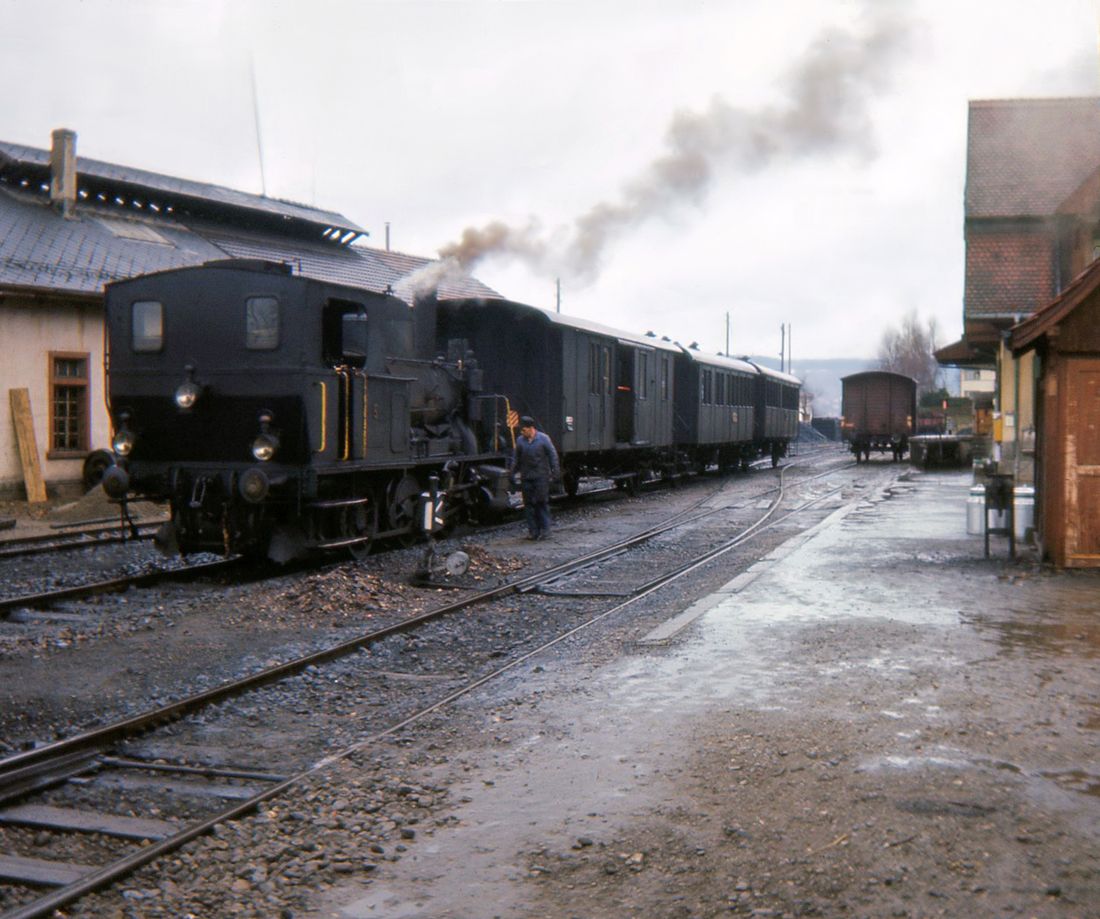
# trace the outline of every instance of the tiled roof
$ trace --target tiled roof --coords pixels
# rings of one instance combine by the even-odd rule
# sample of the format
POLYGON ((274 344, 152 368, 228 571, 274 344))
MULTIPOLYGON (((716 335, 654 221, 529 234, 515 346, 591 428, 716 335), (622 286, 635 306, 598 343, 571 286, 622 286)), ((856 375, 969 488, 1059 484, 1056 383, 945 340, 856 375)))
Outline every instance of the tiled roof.
POLYGON ((968 228, 966 242, 965 289, 964 297, 966 317, 1027 315, 1049 300, 1056 292, 1054 245, 1050 231, 1041 224, 1023 225, 1012 223, 968 228))
POLYGON ((1051 300, 1029 317, 1012 328, 1010 346, 1014 352, 1018 353, 1034 346, 1037 340, 1061 322, 1100 287, 1100 259, 1094 261, 1080 274, 1055 298, 1051 300))
POLYGON ((1052 215, 1100 164, 1100 98, 1080 98, 985 100, 969 102, 967 177, 965 195, 966 219, 1052 215))

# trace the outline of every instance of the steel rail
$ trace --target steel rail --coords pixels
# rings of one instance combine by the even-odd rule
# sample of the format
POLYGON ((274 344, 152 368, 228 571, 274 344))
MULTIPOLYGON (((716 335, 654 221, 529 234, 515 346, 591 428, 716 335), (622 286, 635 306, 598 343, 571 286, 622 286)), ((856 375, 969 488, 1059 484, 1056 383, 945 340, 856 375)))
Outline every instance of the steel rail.
POLYGON ((241 559, 233 557, 181 567, 68 587, 55 590, 0 599, 0 618, 9 610, 20 608, 34 608, 77 597, 122 590, 131 586, 146 586, 163 581, 199 576, 239 564, 241 559))
POLYGON ((0 559, 5 559, 91 548, 117 543, 148 540, 154 537, 152 529, 161 525, 160 523, 145 523, 136 525, 137 535, 130 533, 119 534, 116 527, 110 527, 72 532, 41 533, 29 536, 0 540, 0 559))

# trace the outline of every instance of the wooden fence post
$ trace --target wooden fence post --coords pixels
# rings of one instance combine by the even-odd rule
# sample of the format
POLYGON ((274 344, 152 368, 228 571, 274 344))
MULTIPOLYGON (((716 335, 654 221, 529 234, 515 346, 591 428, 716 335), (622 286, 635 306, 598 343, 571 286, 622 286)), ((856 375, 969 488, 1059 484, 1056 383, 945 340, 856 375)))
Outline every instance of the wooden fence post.
POLYGON ((12 415, 21 462, 28 503, 44 503, 47 499, 45 484, 42 477, 38 451, 35 438, 29 392, 26 388, 8 390, 12 415))

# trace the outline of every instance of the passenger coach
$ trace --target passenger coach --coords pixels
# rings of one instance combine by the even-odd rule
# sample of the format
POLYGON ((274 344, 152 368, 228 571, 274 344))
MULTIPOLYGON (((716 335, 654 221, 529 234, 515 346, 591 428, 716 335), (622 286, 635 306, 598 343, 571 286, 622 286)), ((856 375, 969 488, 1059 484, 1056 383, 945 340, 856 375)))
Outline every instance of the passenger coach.
POLYGON ((759 454, 754 441, 755 393, 759 370, 749 362, 726 357, 702 354, 696 349, 685 349, 675 359, 675 389, 676 397, 675 440, 690 462, 701 469, 712 464, 723 470, 746 465, 759 454))
POLYGON ((773 466, 777 465, 780 458, 787 455, 789 443, 797 438, 799 431, 799 408, 801 383, 795 376, 750 362, 755 367, 759 374, 754 396, 754 440, 761 454, 771 456, 773 466))
POLYGON ((510 410, 520 415, 531 415, 551 438, 560 453, 566 491, 574 494, 581 476, 598 476, 613 479, 628 489, 650 473, 665 471, 675 461, 673 428, 674 390, 673 361, 680 349, 670 341, 625 332, 513 302, 498 300, 448 300, 439 302, 439 341, 465 339, 479 359, 486 386, 508 397, 510 410))

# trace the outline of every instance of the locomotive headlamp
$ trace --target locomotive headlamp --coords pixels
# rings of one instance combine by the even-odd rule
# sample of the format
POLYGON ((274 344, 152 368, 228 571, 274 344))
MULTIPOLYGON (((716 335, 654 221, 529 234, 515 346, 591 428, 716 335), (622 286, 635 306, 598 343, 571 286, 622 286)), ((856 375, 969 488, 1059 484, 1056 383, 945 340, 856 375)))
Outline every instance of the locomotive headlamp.
POLYGON ((184 368, 188 379, 177 388, 174 395, 174 399, 178 407, 183 410, 187 410, 191 409, 199 397, 201 391, 199 386, 193 381, 194 370, 194 366, 189 364, 184 368))
POLYGON ((258 461, 265 462, 271 460, 277 451, 278 445, 278 440, 274 435, 268 434, 259 434, 252 443, 251 450, 252 454, 258 461))
POLYGON ((273 420, 273 413, 264 410, 259 416, 260 433, 253 441, 251 447, 252 455, 259 461, 263 462, 270 461, 278 450, 279 440, 276 434, 271 431, 271 424, 273 420))
POLYGON ((189 409, 194 405, 198 398, 200 392, 199 387, 193 382, 189 381, 180 385, 175 392, 174 398, 178 407, 185 410, 189 409))
POLYGON ((129 412, 121 412, 119 415, 119 427, 113 439, 112 444, 114 452, 123 457, 128 456, 132 450, 134 442, 134 435, 129 429, 128 424, 130 417, 129 412))

